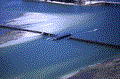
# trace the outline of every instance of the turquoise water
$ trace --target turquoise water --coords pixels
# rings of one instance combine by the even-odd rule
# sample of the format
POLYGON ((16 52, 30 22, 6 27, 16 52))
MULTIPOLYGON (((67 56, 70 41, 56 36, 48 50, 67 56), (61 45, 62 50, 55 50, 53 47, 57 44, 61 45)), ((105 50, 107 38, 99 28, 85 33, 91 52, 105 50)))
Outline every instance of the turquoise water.
MULTIPOLYGON (((120 56, 120 50, 119 48, 104 46, 100 46, 100 45, 81 42, 70 40, 67 39, 67 38, 56 41, 48 40, 47 39, 51 37, 42 37, 39 35, 34 35, 36 36, 32 36, 23 38, 18 38, 18 40, 10 42, 7 42, 1 45, 0 46, 1 55, 0 53, 1 63, 0 67, 2 72, 2 74, 1 78, 5 79, 12 78, 31 78, 48 79, 59 78, 64 75, 80 69, 81 68, 90 65, 101 62, 109 58, 118 57, 120 56), (4 45, 6 46, 8 47, 4 47, 4 45)), ((4 25, 8 22, 10 27, 11 26, 22 28, 27 26, 26 25, 22 27, 21 26, 22 24, 26 24, 30 23, 26 20, 33 20, 35 21, 30 21, 31 25, 28 25, 26 29, 31 29, 49 32, 51 33, 58 34, 71 33, 73 37, 87 39, 93 40, 97 41, 111 44, 120 45, 119 38, 119 31, 120 21, 119 16, 120 9, 118 4, 117 8, 116 5, 110 6, 99 6, 101 7, 95 6, 92 7, 88 6, 68 6, 64 5, 41 3, 30 3, 22 2, 17 5, 19 3, 15 3, 15 5, 4 6, 1 7, 2 14, 1 12, 1 16, 2 15, 0 18, 3 20, 0 21, 2 25, 4 25), (55 24, 50 26, 51 30, 47 29, 38 29, 43 26, 42 25, 49 23, 54 23, 55 24), (39 15, 40 16, 47 16, 47 18, 42 18, 39 22, 38 19, 39 15), (7 22, 12 19, 16 20, 15 21, 7 22), (93 31, 94 29, 98 29, 98 31, 93 31), (45 19, 49 19, 46 22, 45 19), (12 24, 16 24, 17 25, 12 25, 12 24), (56 32, 53 31, 55 30, 56 32)), ((3 29, 5 30, 0 31, 1 34, 7 32, 11 31, 3 29)), ((47 25, 44 27, 49 28, 47 25)))

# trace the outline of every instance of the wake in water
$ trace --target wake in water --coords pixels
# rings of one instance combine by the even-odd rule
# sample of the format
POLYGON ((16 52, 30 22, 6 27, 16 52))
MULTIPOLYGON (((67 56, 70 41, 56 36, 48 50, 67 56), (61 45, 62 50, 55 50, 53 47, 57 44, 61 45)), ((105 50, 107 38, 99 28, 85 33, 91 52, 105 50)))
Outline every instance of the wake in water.
MULTIPOLYGON (((85 14, 56 14, 42 13, 28 12, 26 13, 25 13, 18 17, 17 18, 6 21, 5 25, 4 26, 14 27, 16 28, 20 28, 36 31, 45 32, 53 34, 59 33, 61 31, 69 27, 75 26, 73 27, 76 28, 75 24, 76 25, 80 23, 83 24, 84 24, 85 20, 91 19, 88 17, 91 15, 87 14, 83 13, 85 14), (69 21, 69 22, 66 21, 70 20, 69 21), (84 18, 85 17, 87 18, 84 18)), ((36 39, 36 37, 39 38, 39 34, 41 38, 43 36, 40 34, 29 32, 20 31, 16 31, 12 30, 13 31, 10 31, 6 33, 5 32, 7 31, 4 32, 4 36, 1 36, 0 39, 1 37, 0 44, 1 44, 0 47, 3 47, 11 45, 15 45, 17 42, 17 44, 36 39), (10 42, 11 41, 13 42, 10 42)), ((70 29, 71 28, 67 29, 70 30, 70 29)), ((81 28, 83 28, 82 26, 81 28)), ((72 27, 71 29, 73 29, 72 27)), ((9 29, 5 29, 7 30, 9 29)))

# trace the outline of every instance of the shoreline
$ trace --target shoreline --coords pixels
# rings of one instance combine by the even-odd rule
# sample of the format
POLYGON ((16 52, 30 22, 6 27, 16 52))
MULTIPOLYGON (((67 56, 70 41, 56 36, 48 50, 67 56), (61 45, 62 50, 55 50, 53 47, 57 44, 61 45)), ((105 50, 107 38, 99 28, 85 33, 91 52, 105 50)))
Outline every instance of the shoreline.
POLYGON ((79 70, 75 72, 75 71, 69 74, 63 76, 59 79, 73 79, 80 78, 78 79, 87 78, 93 79, 106 78, 118 78, 119 79, 120 75, 120 70, 119 72, 120 68, 120 65, 119 67, 120 63, 120 57, 115 58, 107 59, 107 60, 96 64, 90 65, 79 70))

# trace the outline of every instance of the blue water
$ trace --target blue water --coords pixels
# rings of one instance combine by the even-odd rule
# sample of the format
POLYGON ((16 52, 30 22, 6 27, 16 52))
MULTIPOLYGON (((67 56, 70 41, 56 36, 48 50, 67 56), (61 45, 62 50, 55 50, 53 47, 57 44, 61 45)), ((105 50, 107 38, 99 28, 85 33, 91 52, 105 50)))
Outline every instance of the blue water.
MULTIPOLYGON (((85 66, 96 63, 100 62, 108 58, 115 57, 119 57, 120 50, 115 48, 108 48, 103 46, 93 45, 85 43, 76 42, 74 41, 64 40, 53 42, 55 41, 47 41, 43 38, 42 40, 41 38, 30 42, 29 42, 17 45, 11 46, 4 48, 1 49, 2 53, 1 54, 2 63, 4 63, 0 66, 2 66, 2 70, 3 76, 9 77, 20 74, 24 72, 29 72, 35 75, 29 75, 31 76, 27 78, 36 77, 35 74, 38 78, 40 76, 41 79, 42 75, 43 74, 48 75, 43 78, 55 78, 64 74, 69 71, 69 72, 80 68, 83 66, 85 66), (48 69, 44 67, 48 67, 50 66, 52 66, 48 69), (34 72, 32 71, 36 71, 36 74, 32 73, 34 72), (56 65, 57 64, 59 65, 56 65)), ((22 78, 26 77, 24 76, 25 77, 20 77, 22 78)))
MULTIPOLYGON (((101 62, 109 58, 118 57, 120 56, 120 49, 113 47, 101 46, 99 45, 80 42, 64 39, 56 41, 48 40, 46 39, 50 37, 45 37, 41 38, 40 36, 35 36, 39 38, 33 40, 18 44, 11 45, 6 47, 1 47, 0 50, 1 54, 0 55, 1 60, 0 58, 2 64, 0 66, 2 73, 2 74, 1 78, 5 79, 18 77, 19 78, 31 78, 48 79, 59 78, 64 75, 77 70, 83 67, 97 63, 101 62)), ((120 38, 119 33, 120 20, 119 18, 120 14, 120 10, 119 4, 116 8, 116 5, 110 6, 99 6, 101 7, 95 6, 92 7, 88 6, 70 6, 54 4, 54 5, 49 4, 45 3, 34 3, 18 2, 20 3, 16 3, 13 5, 8 5, 2 4, 1 11, 2 11, 1 15, 2 15, 0 18, 2 19, 0 22, 4 26, 8 20, 15 19, 21 17, 26 13, 28 13, 33 12, 31 18, 36 13, 35 15, 44 15, 48 16, 48 21, 42 23, 34 24, 30 24, 35 28, 36 24, 36 29, 33 30, 38 30, 40 26, 40 24, 49 23, 49 22, 54 23, 59 23, 53 25, 58 25, 62 23, 65 23, 61 25, 62 30, 58 30, 53 34, 58 34, 71 33, 73 37, 95 40, 102 42, 113 44, 120 45, 119 38, 120 38), (95 32, 91 30, 97 29, 99 30, 95 32), (93 32, 88 32, 88 31, 92 31, 93 32), (60 20, 63 19, 63 21, 60 20), (18 5, 15 4, 20 4, 18 5), (47 14, 44 13, 49 13, 47 14), (52 19, 49 18, 54 18, 52 19)), ((7 32, 11 30, 3 30, 3 28, 1 32, 0 30, 0 35, 6 32, 7 32)), ((25 40, 23 39, 28 39, 31 37, 27 37, 20 40, 16 42, 20 42, 25 40)), ((21 20, 21 24, 25 21, 23 20, 25 19, 21 20)), ((13 26, 16 27, 22 28, 24 27, 17 26, 13 26)), ((27 29, 33 28, 31 27, 27 27, 27 29)), ((10 43, 15 43, 13 42, 15 41, 11 42, 10 43)), ((9 44, 9 42, 8 43, 5 44, 9 44)))

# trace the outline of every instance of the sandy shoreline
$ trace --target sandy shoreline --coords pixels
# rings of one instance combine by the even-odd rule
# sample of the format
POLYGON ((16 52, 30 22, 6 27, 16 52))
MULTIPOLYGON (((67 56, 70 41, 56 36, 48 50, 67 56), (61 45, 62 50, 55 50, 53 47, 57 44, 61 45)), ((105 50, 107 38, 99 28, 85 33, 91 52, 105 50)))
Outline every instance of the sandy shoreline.
POLYGON ((63 79, 89 79, 87 78, 92 79, 110 79, 108 78, 112 79, 110 78, 115 79, 119 79, 120 77, 120 57, 116 58, 113 58, 109 59, 106 61, 92 65, 93 66, 88 66, 84 68, 83 69, 78 71, 75 73, 75 72, 70 74, 73 74, 71 75, 69 74, 62 77, 60 78, 63 79))

